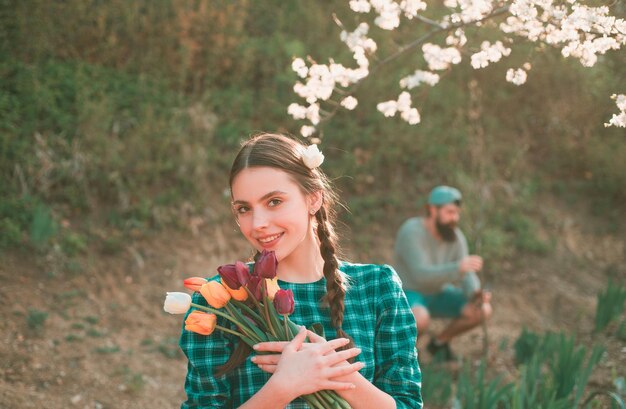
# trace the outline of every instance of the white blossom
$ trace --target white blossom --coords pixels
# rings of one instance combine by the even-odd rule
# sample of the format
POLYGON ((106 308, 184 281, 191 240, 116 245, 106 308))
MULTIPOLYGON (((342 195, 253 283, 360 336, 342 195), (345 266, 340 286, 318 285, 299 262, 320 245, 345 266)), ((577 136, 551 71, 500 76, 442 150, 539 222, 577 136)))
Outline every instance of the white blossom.
POLYGON ((350 8, 355 12, 360 13, 369 13, 371 8, 371 7, 370 3, 366 0, 350 0, 349 3, 350 8))
POLYGON ((313 125, 317 125, 319 123, 320 119, 320 107, 318 103, 314 103, 312 104, 306 108, 306 112, 305 116, 313 125))
POLYGON ((412 89, 418 86, 422 83, 425 83, 431 86, 436 85, 439 81, 439 75, 428 71, 416 70, 413 74, 403 78, 400 81, 400 86, 403 88, 412 89))
POLYGON ((392 30, 398 27, 400 23, 400 17, 401 11, 399 4, 389 0, 369 0, 378 15, 374 21, 376 25, 385 30, 392 30))
POLYGON ((484 41, 481 45, 481 51, 476 53, 471 56, 471 63, 472 67, 476 69, 481 68, 488 66, 490 62, 496 62, 500 60, 503 56, 508 56, 512 49, 505 47, 501 41, 497 41, 492 46, 488 41, 484 41))
POLYGON ((402 0, 400 3, 400 9, 403 11, 406 18, 411 19, 417 16, 418 12, 421 11, 426 10, 427 5, 424 1, 420 0, 402 0))
POLYGON ((610 97, 616 100, 617 107, 621 112, 618 114, 613 114, 609 122, 604 124, 606 128, 610 126, 619 127, 626 127, 626 95, 622 94, 618 95, 614 94, 610 97))
POLYGON ((305 119, 307 110, 304 106, 294 103, 293 103, 288 106, 288 111, 287 109, 288 114, 292 116, 294 119, 298 120, 305 119))
POLYGON ((301 58, 295 58, 292 63, 292 70, 296 72, 300 78, 306 78, 306 77, 308 73, 308 69, 303 59, 301 58))
POLYGON ((527 74, 525 70, 521 69, 517 69, 515 70, 511 68, 507 70, 506 75, 506 79, 507 81, 519 86, 525 83, 527 79, 527 74))
POLYGON ((418 124, 421 120, 418 110, 410 106, 412 103, 410 94, 405 91, 400 94, 397 101, 392 100, 380 103, 377 105, 377 109, 384 114, 385 117, 390 117, 394 116, 398 111, 402 119, 403 119, 412 125, 418 124))
POLYGON ((388 101, 377 104, 377 109, 381 112, 382 112, 385 117, 392 117, 396 114, 397 110, 397 103, 395 100, 392 100, 388 101))
POLYGON ((340 104, 344 107, 349 110, 353 110, 357 105, 358 104, 358 100, 352 96, 348 96, 342 100, 340 104))
POLYGON ((310 169, 314 169, 318 167, 322 164, 324 160, 324 156, 316 144, 312 144, 307 147, 302 153, 302 158, 305 165, 310 169))
POLYGON ((461 62, 461 55, 458 49, 452 47, 446 48, 442 48, 437 45, 429 43, 425 43, 422 47, 425 59, 428 64, 430 70, 443 70, 448 68, 452 64, 457 64, 461 62))
POLYGON ((315 127, 307 125, 305 125, 300 128, 300 134, 304 137, 308 137, 312 135, 315 131, 315 127))

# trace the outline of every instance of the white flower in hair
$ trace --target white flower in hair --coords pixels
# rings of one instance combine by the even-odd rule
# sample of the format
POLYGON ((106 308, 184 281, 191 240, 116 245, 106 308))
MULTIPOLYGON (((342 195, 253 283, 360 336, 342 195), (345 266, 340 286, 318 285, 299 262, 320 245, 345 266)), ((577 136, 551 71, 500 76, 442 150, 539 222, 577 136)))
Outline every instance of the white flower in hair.
POLYGON ((322 164, 324 160, 324 156, 316 144, 312 144, 305 149, 302 154, 302 158, 305 165, 310 169, 314 169, 318 167, 322 164))

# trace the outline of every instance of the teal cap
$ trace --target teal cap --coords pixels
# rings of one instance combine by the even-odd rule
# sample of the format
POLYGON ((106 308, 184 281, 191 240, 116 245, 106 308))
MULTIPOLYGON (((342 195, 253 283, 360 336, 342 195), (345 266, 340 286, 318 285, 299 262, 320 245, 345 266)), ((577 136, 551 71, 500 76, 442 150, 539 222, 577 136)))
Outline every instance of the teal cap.
POLYGON ((461 201, 462 196, 459 190, 455 188, 449 186, 445 186, 441 185, 434 188, 429 194, 428 203, 436 206, 440 206, 461 201))

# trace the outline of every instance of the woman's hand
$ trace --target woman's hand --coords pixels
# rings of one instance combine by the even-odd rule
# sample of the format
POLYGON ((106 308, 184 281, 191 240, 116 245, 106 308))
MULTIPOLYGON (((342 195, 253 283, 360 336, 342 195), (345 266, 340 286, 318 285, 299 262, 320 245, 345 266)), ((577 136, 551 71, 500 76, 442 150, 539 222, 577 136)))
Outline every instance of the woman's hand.
POLYGON ((258 355, 252 358, 252 362, 256 363, 262 370, 273 373, 272 380, 293 391, 295 395, 299 396, 316 392, 320 390, 334 390, 339 391, 355 388, 352 383, 339 381, 334 379, 354 373, 362 368, 363 364, 359 362, 352 364, 347 363, 347 360, 358 355, 361 351, 357 348, 352 348, 344 351, 336 352, 336 349, 347 344, 349 340, 342 338, 329 341, 303 328, 291 342, 268 342, 260 343, 254 346, 256 352, 274 352, 278 354, 258 355), (313 343, 303 343, 308 334, 313 343))

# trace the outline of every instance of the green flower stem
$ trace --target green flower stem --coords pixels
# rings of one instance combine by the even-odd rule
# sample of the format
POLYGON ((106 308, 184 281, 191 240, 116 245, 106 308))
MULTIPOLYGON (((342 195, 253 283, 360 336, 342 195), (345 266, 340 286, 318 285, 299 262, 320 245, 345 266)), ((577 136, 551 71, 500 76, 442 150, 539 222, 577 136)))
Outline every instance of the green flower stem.
MULTIPOLYGON (((258 342, 262 341, 252 328, 251 330, 247 325, 239 325, 239 328, 244 331, 246 336, 258 342)), ((237 316, 237 314, 233 313, 229 304, 228 302, 225 306, 226 310, 228 311, 231 316, 237 316)), ((240 312, 239 317, 243 317, 240 312)), ((245 317, 244 319, 244 323, 249 324, 245 321, 245 317)))
MULTIPOLYGON (((209 312, 220 316, 232 322, 240 328, 244 330, 248 328, 246 327, 241 323, 230 315, 217 310, 213 308, 200 305, 199 304, 191 303, 191 306, 195 308, 209 312)), ((261 342, 257 337, 252 334, 257 342, 261 342)))
POLYGON ((264 323, 263 318, 244 303, 244 302, 231 299, 231 301, 230 302, 241 309, 242 309, 251 316, 259 322, 257 323, 264 323))
POLYGON ((218 325, 217 324, 215 328, 225 332, 230 333, 241 338, 244 335, 238 332, 218 325))
POLYGON ((270 315, 269 306, 268 308, 269 299, 266 294, 265 296, 264 294, 264 298, 265 302, 264 305, 265 315, 268 325, 269 329, 272 334, 273 335, 278 338, 276 331, 273 327, 272 322, 270 315))
POLYGON ((314 394, 305 395, 301 396, 313 409, 327 409, 323 404, 323 399, 321 402, 321 398, 314 393, 314 394))
POLYGON ((259 302, 256 298, 251 292, 247 286, 243 286, 248 294, 248 296, 254 303, 258 310, 261 315, 262 313, 262 308, 259 302))
POLYGON ((288 324, 288 314, 283 314, 283 321, 285 334, 288 339, 293 339, 293 337, 290 331, 288 324))

